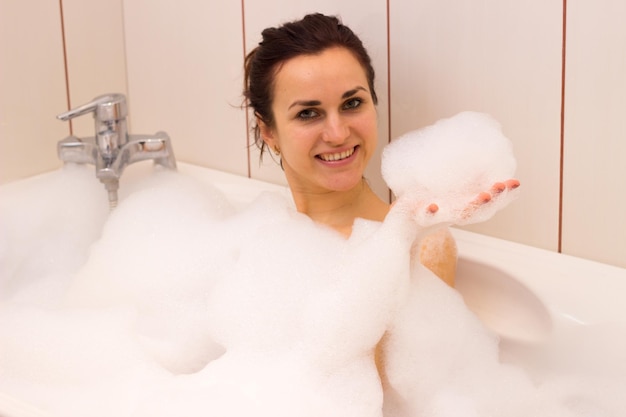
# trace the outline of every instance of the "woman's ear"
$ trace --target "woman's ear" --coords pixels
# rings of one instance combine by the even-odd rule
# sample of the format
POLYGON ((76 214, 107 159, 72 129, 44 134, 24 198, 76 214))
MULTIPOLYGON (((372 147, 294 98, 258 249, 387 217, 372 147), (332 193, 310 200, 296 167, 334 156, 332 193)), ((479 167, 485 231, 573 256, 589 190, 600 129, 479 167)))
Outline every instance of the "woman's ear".
POLYGON ((274 135, 273 131, 270 126, 265 123, 261 118, 257 116, 256 119, 257 125, 259 128, 261 138, 267 145, 271 149, 277 149, 277 144, 274 135))

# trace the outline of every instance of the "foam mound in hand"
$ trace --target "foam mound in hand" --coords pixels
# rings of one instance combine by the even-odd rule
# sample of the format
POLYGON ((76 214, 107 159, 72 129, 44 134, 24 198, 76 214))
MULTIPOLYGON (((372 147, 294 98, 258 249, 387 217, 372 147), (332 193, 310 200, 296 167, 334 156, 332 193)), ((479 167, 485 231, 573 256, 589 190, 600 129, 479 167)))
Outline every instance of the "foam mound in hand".
POLYGON ((474 223, 486 220, 514 199, 517 193, 507 190, 497 195, 487 204, 475 205, 471 204, 481 192, 490 192, 494 184, 513 178, 516 167, 516 163, 510 140, 503 135, 500 124, 488 114, 467 111, 460 113, 450 118, 443 119, 428 127, 407 133, 391 142, 384 150, 382 158, 382 176, 398 199, 410 199, 416 203, 428 204, 433 203, 438 204, 439 210, 436 214, 438 221, 460 224, 474 223))

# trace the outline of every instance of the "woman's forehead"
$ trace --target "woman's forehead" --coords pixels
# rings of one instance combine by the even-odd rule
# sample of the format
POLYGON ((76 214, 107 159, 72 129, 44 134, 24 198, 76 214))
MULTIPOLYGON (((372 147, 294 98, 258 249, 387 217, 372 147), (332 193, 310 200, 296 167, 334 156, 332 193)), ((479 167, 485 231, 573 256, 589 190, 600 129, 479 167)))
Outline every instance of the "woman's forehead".
POLYGON ((311 55, 301 55, 284 62, 275 75, 274 86, 274 98, 278 100, 282 97, 288 99, 296 95, 298 100, 316 100, 320 98, 315 95, 325 95, 329 94, 336 95, 340 98, 345 96, 350 90, 368 90, 367 76, 365 71, 359 62, 350 51, 344 48, 330 48, 319 54, 311 55))

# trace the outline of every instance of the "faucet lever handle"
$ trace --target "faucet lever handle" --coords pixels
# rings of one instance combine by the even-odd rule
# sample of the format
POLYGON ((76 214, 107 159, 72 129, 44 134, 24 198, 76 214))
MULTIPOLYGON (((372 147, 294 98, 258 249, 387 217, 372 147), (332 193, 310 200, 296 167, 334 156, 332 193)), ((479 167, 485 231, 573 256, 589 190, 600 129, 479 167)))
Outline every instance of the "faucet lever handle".
POLYGON ((93 112, 96 119, 102 121, 109 121, 125 119, 128 113, 125 95, 116 93, 114 94, 107 94, 96 97, 92 101, 60 114, 56 116, 59 120, 66 121, 85 114, 88 113, 93 112))

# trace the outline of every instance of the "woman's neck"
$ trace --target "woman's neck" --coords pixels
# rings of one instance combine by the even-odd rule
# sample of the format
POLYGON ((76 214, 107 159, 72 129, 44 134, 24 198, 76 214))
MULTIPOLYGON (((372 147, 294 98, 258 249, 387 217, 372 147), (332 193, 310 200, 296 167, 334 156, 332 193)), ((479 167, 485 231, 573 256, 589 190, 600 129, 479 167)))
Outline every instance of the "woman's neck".
POLYGON ((347 237, 351 234, 354 221, 357 218, 379 221, 383 221, 389 209, 389 205, 383 201, 372 191, 364 178, 360 183, 348 191, 327 191, 319 193, 314 193, 296 189, 292 189, 293 198, 298 211, 308 216, 315 222, 329 226, 347 237))

